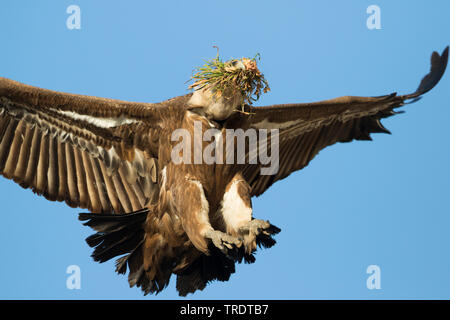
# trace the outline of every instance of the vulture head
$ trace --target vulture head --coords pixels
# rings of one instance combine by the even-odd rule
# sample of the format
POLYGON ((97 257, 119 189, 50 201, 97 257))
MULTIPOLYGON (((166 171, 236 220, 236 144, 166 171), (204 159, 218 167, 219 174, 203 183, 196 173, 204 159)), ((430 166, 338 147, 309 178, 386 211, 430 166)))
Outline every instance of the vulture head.
POLYGON ((259 98, 260 94, 270 90, 267 82, 257 66, 256 57, 252 59, 247 58, 237 59, 232 59, 223 63, 218 56, 215 59, 207 61, 204 66, 197 68, 197 73, 191 77, 195 82, 188 87, 195 90, 194 91, 189 101, 190 105, 212 120, 221 121, 225 120, 237 111, 243 111, 245 103, 250 105, 259 98))

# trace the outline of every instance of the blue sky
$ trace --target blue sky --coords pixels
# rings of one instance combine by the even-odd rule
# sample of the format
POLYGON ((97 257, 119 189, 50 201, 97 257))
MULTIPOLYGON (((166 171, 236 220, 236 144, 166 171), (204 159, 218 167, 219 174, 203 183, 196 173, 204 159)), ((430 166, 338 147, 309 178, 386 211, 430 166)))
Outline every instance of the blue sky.
MULTIPOLYGON (((54 90, 135 101, 155 102, 188 92, 186 83, 194 67, 215 56, 217 44, 224 59, 261 54, 260 66, 273 90, 261 98, 256 105, 321 100, 343 95, 373 96, 393 92, 406 93, 415 90, 422 76, 429 71, 429 56, 433 50, 442 51, 450 42, 450 1, 364 1, 164 1, 3 0, 0 5, 0 76, 54 90), (81 30, 70 30, 66 27, 67 7, 74 4, 81 8, 81 30), (381 8, 381 30, 369 30, 366 25, 368 6, 374 4, 381 8)), ((259 198, 253 199, 254 215, 270 221, 282 229, 274 248, 258 251, 256 264, 239 266, 229 282, 214 282, 188 299, 343 299, 450 298, 450 209, 450 153, 448 145, 449 92, 450 78, 446 73, 437 87, 417 103, 406 107, 406 113, 383 121, 393 135, 374 135, 374 141, 335 145, 324 150, 303 170, 276 184, 259 198), (381 290, 369 290, 366 286, 368 265, 378 265, 381 271, 381 290)), ((45 200, 0 177, 0 299, 176 299, 175 280, 160 295, 143 297, 137 288, 128 288, 126 277, 115 274, 113 262, 98 264, 90 258, 91 250, 83 240, 93 232, 76 220, 79 210, 45 200), (66 289, 66 267, 77 264, 81 270, 81 290, 66 289)))

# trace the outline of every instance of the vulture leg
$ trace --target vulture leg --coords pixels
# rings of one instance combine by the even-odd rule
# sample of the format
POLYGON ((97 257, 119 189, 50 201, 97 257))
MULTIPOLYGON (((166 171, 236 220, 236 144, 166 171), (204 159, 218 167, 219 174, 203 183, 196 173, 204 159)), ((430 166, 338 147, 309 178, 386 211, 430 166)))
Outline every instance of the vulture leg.
POLYGON ((177 213, 181 220, 183 228, 194 246, 200 251, 208 255, 210 254, 208 247, 211 243, 227 255, 227 251, 238 247, 242 244, 241 240, 231 235, 215 230, 211 225, 209 219, 209 204, 204 193, 202 184, 196 180, 186 178, 183 182, 179 183, 175 186, 173 186, 171 192, 177 213))
POLYGON ((222 217, 225 223, 227 233, 243 240, 246 255, 250 255, 257 249, 257 243, 269 248, 276 242, 270 237, 281 230, 272 225, 267 221, 252 218, 251 188, 247 182, 239 172, 233 178, 228 184, 226 188, 222 203, 222 217))

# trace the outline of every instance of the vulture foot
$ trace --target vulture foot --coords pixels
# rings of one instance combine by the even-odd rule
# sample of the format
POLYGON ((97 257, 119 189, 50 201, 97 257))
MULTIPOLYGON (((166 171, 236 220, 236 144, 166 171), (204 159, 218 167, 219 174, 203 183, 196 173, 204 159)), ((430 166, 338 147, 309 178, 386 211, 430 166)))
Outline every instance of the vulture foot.
POLYGON ((207 232, 206 237, 207 238, 211 240, 213 244, 225 254, 228 255, 233 251, 235 251, 242 246, 242 241, 241 239, 222 232, 220 231, 214 230, 210 230, 212 231, 207 232))
POLYGON ((253 219, 245 225, 239 229, 239 233, 244 240, 244 246, 247 254, 250 254, 255 251, 257 247, 257 243, 262 241, 271 239, 271 236, 280 232, 281 231, 278 227, 274 226, 268 221, 257 219, 253 219))

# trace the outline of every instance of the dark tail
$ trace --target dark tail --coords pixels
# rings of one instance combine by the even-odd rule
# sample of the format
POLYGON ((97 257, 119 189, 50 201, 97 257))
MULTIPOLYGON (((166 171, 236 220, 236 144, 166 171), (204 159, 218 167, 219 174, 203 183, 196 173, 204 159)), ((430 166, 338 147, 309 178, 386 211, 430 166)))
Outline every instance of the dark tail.
MULTIPOLYGON (((116 260, 116 273, 125 274, 129 269, 128 281, 131 287, 136 286, 141 288, 145 295, 151 293, 157 294, 168 285, 172 272, 178 276, 176 286, 181 297, 199 290, 203 290, 209 282, 216 280, 221 281, 228 281, 231 275, 235 270, 235 262, 253 263, 255 259, 254 255, 245 253, 244 248, 226 255, 211 244, 210 249, 210 255, 202 254, 192 246, 186 237, 185 245, 177 247, 171 247, 161 234, 145 234, 145 224, 149 209, 143 209, 138 211, 126 214, 111 214, 81 213, 78 218, 97 232, 86 239, 87 244, 94 249, 92 256, 94 260, 102 263, 118 256, 124 255, 116 260), (144 253, 151 263, 144 269, 144 253)), ((271 235, 261 235, 256 239, 259 247, 271 247, 276 243, 271 235)), ((275 227, 276 233, 280 230, 275 227)))
MULTIPOLYGON (((177 273, 177 280, 176 287, 181 297, 193 292, 197 290, 203 290, 208 283, 216 280, 221 281, 228 281, 230 277, 235 271, 235 263, 254 263, 256 260, 254 253, 248 254, 243 247, 235 251, 229 251, 228 255, 224 255, 220 250, 213 245, 209 245, 209 249, 210 255, 202 255, 192 262, 189 266, 177 273)), ((271 235, 261 234, 257 236, 257 244, 259 248, 269 248, 277 244, 273 236, 282 230, 272 225, 271 224, 271 235)))
POLYGON ((125 274, 128 266, 129 272, 128 280, 130 285, 140 287, 147 294, 151 292, 152 285, 145 274, 143 266, 142 245, 144 241, 144 225, 149 209, 143 209, 138 211, 126 214, 106 214, 82 213, 78 216, 80 221, 88 221, 83 224, 94 229, 97 233, 90 236, 86 239, 87 244, 91 247, 95 248, 92 256, 94 260, 102 263, 120 255, 126 254, 116 261, 116 271, 120 274, 125 274))

